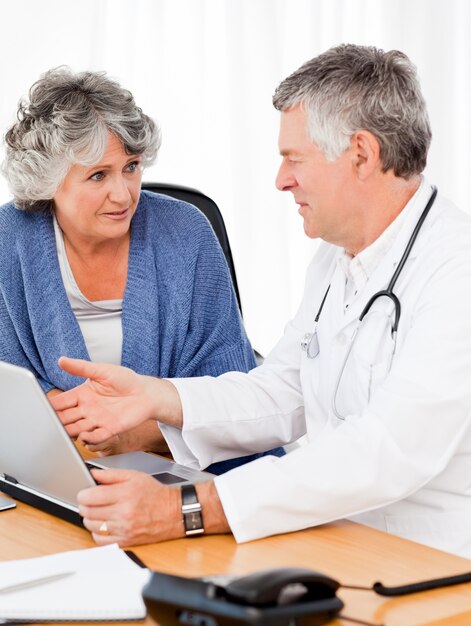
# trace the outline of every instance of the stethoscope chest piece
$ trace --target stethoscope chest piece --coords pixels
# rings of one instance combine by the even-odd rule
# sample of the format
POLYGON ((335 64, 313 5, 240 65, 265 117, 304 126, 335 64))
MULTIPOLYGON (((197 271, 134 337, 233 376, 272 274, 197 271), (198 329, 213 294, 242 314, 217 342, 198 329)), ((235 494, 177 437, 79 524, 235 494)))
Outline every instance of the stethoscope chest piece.
POLYGON ((301 342, 301 346, 302 350, 306 352, 309 359, 314 359, 320 352, 318 339, 316 330, 312 333, 306 333, 303 337, 301 342))

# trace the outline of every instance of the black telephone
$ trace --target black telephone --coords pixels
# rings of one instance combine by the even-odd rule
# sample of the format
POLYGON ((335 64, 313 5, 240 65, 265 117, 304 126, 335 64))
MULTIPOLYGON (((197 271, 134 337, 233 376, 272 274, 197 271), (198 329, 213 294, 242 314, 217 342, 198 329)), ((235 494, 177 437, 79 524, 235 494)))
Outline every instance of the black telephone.
POLYGON ((237 626, 246 624, 260 626, 319 626, 328 622, 343 608, 343 602, 335 595, 340 584, 335 580, 310 569, 298 568, 283 568, 259 571, 249 575, 235 578, 219 577, 199 579, 191 579, 154 572, 143 590, 143 598, 149 613, 160 626, 175 626, 181 624, 195 626, 237 626))
POLYGON ((392 587, 376 582, 371 587, 342 585, 338 581, 318 572, 303 568, 282 568, 260 571, 241 577, 218 577, 194 579, 175 576, 154 572, 142 592, 149 614, 162 626, 240 626, 244 625, 265 626, 319 626, 328 622, 336 616, 343 607, 343 602, 335 595, 339 587, 352 589, 372 591, 381 596, 393 597, 471 582, 471 572, 392 587))

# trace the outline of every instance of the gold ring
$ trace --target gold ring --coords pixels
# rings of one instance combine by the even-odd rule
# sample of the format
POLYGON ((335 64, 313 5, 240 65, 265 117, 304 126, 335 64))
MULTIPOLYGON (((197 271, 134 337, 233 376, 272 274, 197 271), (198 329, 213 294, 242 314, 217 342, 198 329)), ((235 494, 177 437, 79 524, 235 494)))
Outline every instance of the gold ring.
POLYGON ((100 526, 98 531, 100 535, 104 535, 106 536, 110 534, 109 531, 108 526, 106 521, 104 521, 100 526))

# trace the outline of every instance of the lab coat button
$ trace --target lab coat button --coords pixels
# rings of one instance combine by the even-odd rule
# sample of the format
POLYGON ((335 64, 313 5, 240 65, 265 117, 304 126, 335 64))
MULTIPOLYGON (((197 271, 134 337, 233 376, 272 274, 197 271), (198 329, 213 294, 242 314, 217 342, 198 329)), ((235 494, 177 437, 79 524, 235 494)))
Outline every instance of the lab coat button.
POLYGON ((337 343, 341 346, 342 346, 346 345, 347 339, 346 335, 343 333, 342 333, 338 335, 337 339, 337 343))

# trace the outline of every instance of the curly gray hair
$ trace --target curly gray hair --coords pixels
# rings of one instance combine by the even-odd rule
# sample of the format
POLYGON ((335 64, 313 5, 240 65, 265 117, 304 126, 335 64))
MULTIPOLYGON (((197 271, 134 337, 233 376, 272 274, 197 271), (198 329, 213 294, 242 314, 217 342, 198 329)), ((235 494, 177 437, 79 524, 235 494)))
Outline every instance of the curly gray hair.
POLYGON ((160 131, 156 123, 137 106, 131 93, 106 76, 105 72, 90 72, 73 73, 68 67, 62 66, 48 71, 30 88, 29 100, 20 100, 17 121, 5 135, 6 157, 2 165, 2 171, 7 179, 17 207, 29 211, 51 211, 53 207, 53 197, 72 164, 92 165, 100 161, 106 149, 110 132, 117 136, 128 154, 142 155, 142 167, 149 165, 155 160, 160 144, 160 131))
POLYGON ((414 65, 405 54, 395 50, 387 52, 373 47, 344 44, 331 49, 309 61, 280 83, 273 97, 273 103, 276 109, 283 111, 300 104, 306 109, 309 138, 318 145, 327 159, 333 161, 349 147, 352 135, 359 130, 368 130, 376 137, 380 145, 380 154, 384 172, 392 169, 396 176, 407 179, 424 170, 431 139, 430 123, 414 65))

